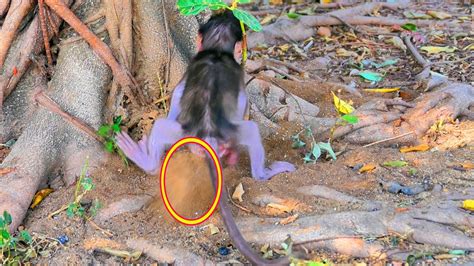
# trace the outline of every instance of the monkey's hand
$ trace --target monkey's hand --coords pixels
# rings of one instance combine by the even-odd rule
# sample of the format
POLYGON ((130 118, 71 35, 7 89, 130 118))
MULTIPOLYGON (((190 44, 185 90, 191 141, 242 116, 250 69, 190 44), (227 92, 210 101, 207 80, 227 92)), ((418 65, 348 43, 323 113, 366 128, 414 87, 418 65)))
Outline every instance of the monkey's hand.
POLYGON ((125 155, 139 167, 146 172, 150 174, 154 174, 157 169, 157 164, 158 160, 155 160, 149 153, 147 147, 147 136, 145 135, 142 140, 137 143, 134 142, 127 133, 123 132, 119 132, 116 138, 118 147, 122 150, 125 155))
POLYGON ((260 176, 255 177, 255 179, 260 180, 267 180, 276 175, 280 173, 287 172, 292 172, 296 170, 296 168, 293 164, 283 161, 274 161, 269 167, 264 169, 263 174, 260 176))

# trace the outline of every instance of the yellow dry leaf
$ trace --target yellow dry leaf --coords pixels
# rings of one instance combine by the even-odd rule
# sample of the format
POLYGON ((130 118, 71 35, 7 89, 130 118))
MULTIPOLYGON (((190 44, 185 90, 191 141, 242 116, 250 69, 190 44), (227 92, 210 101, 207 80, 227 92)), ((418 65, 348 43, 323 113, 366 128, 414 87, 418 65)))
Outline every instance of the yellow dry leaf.
POLYGON ((465 209, 470 211, 474 211, 474 199, 470 199, 468 200, 464 200, 462 206, 465 209))
POLYGON ((269 1, 271 5, 279 5, 283 4, 283 0, 271 0, 269 1))
POLYGON ((330 91, 333 95, 334 104, 336 108, 337 111, 342 114, 349 114, 353 112, 354 110, 354 108, 348 103, 342 100, 335 95, 334 92, 330 91))
POLYGON ((394 88, 379 88, 369 89, 365 89, 363 90, 369 92, 382 93, 387 93, 399 91, 401 89, 398 87, 394 88))
POLYGON ((260 22, 261 25, 265 25, 270 23, 271 21, 272 23, 272 20, 277 18, 277 16, 273 14, 268 14, 270 15, 265 16, 260 22))
POLYGON ((267 207, 271 208, 276 209, 282 212, 291 212, 292 208, 288 207, 290 206, 281 205, 283 204, 274 203, 270 203, 266 205, 268 206, 267 207))
POLYGON ((319 3, 323 4, 327 4, 332 3, 332 0, 321 0, 321 2, 319 3))
POLYGON ((429 54, 435 54, 443 52, 450 53, 454 52, 458 48, 454 47, 446 46, 445 47, 437 46, 425 46, 420 48, 421 50, 426 52, 429 54))
POLYGON ((430 149, 430 146, 426 144, 421 144, 416 146, 404 147, 400 148, 400 152, 402 153, 415 152, 422 151, 426 151, 430 149))
POLYGON ((284 44, 278 47, 278 48, 284 52, 287 52, 291 46, 290 44, 284 44))
POLYGON ((42 202, 50 193, 54 192, 54 190, 50 188, 45 188, 47 189, 43 189, 37 192, 34 197, 32 203, 30 207, 32 209, 34 208, 42 202))
POLYGON ((299 215, 297 214, 293 214, 295 215, 292 215, 283 219, 281 219, 279 223, 282 225, 284 225, 292 223, 297 219, 299 215))
POLYGON ((371 171, 375 169, 376 167, 376 165, 371 163, 364 165, 363 167, 359 169, 359 173, 362 173, 371 171))
POLYGON ((213 235, 214 235, 220 232, 219 228, 213 224, 211 224, 213 223, 209 224, 210 234, 213 235))
POLYGON ((242 197, 245 192, 243 188, 243 187, 242 183, 239 183, 239 184, 235 189, 232 195, 232 199, 235 199, 239 201, 239 202, 243 202, 243 201, 242 197))
POLYGON ((341 57, 356 57, 359 55, 356 52, 352 51, 347 51, 346 49, 342 48, 338 48, 336 51, 336 56, 341 57))
POLYGON ((474 43, 472 43, 467 46, 463 48, 464 51, 469 50, 474 50, 474 43))
POLYGON ((474 163, 470 162, 464 162, 466 163, 462 163, 461 165, 464 169, 471 170, 469 169, 474 169, 474 163))
POLYGON ((451 18, 453 16, 448 13, 440 11, 427 11, 426 14, 427 14, 434 18, 442 20, 445 19, 451 18))

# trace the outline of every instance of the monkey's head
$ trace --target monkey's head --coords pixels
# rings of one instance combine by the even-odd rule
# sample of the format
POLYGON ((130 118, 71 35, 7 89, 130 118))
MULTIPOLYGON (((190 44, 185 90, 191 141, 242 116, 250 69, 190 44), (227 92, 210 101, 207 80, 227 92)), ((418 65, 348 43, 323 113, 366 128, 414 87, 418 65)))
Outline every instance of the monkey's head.
POLYGON ((213 14, 209 20, 199 28, 197 42, 198 51, 210 49, 226 51, 234 54, 237 61, 241 56, 243 35, 239 21, 229 9, 218 13, 213 14))

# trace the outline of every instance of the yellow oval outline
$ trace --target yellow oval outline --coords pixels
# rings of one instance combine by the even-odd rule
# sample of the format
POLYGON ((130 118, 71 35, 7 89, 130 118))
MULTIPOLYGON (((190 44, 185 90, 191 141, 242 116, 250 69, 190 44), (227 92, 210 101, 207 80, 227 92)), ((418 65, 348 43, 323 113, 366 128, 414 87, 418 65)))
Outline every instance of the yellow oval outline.
POLYGON ((180 140, 174 144, 168 152, 164 159, 161 169, 160 176, 160 186, 162 198, 164 203, 167 210, 173 217, 173 218, 186 225, 197 225, 203 222, 209 218, 213 213, 217 207, 221 196, 222 188, 222 171, 220 163, 218 158, 215 152, 209 144, 203 140, 195 137, 187 137, 180 140), (193 143, 198 144, 206 150, 210 154, 215 166, 217 173, 217 190, 216 195, 210 209, 202 216, 196 219, 188 219, 183 217, 176 212, 172 207, 167 196, 164 182, 165 178, 166 171, 169 161, 171 157, 178 148, 183 145, 189 143, 193 143))

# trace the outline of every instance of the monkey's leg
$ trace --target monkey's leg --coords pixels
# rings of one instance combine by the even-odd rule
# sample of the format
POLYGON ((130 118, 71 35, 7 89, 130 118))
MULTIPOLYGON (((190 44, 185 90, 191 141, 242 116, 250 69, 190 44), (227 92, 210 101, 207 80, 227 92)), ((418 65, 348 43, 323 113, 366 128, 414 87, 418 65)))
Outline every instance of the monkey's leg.
POLYGON ((145 137, 137 143, 135 143, 126 132, 122 132, 117 135, 117 145, 121 148, 125 155, 144 171, 150 174, 156 174, 158 171, 161 164, 161 157, 167 146, 174 144, 177 141, 183 136, 180 124, 174 121, 162 119, 155 122, 149 138, 145 137))
POLYGON ((252 177, 258 180, 267 180, 277 174, 284 172, 291 172, 296 170, 295 166, 290 163, 282 161, 276 161, 271 164, 269 168, 265 168, 265 152, 261 140, 257 124, 252 121, 243 121, 238 123, 238 140, 239 144, 246 146, 248 150, 250 158, 251 164, 251 169, 252 177))

